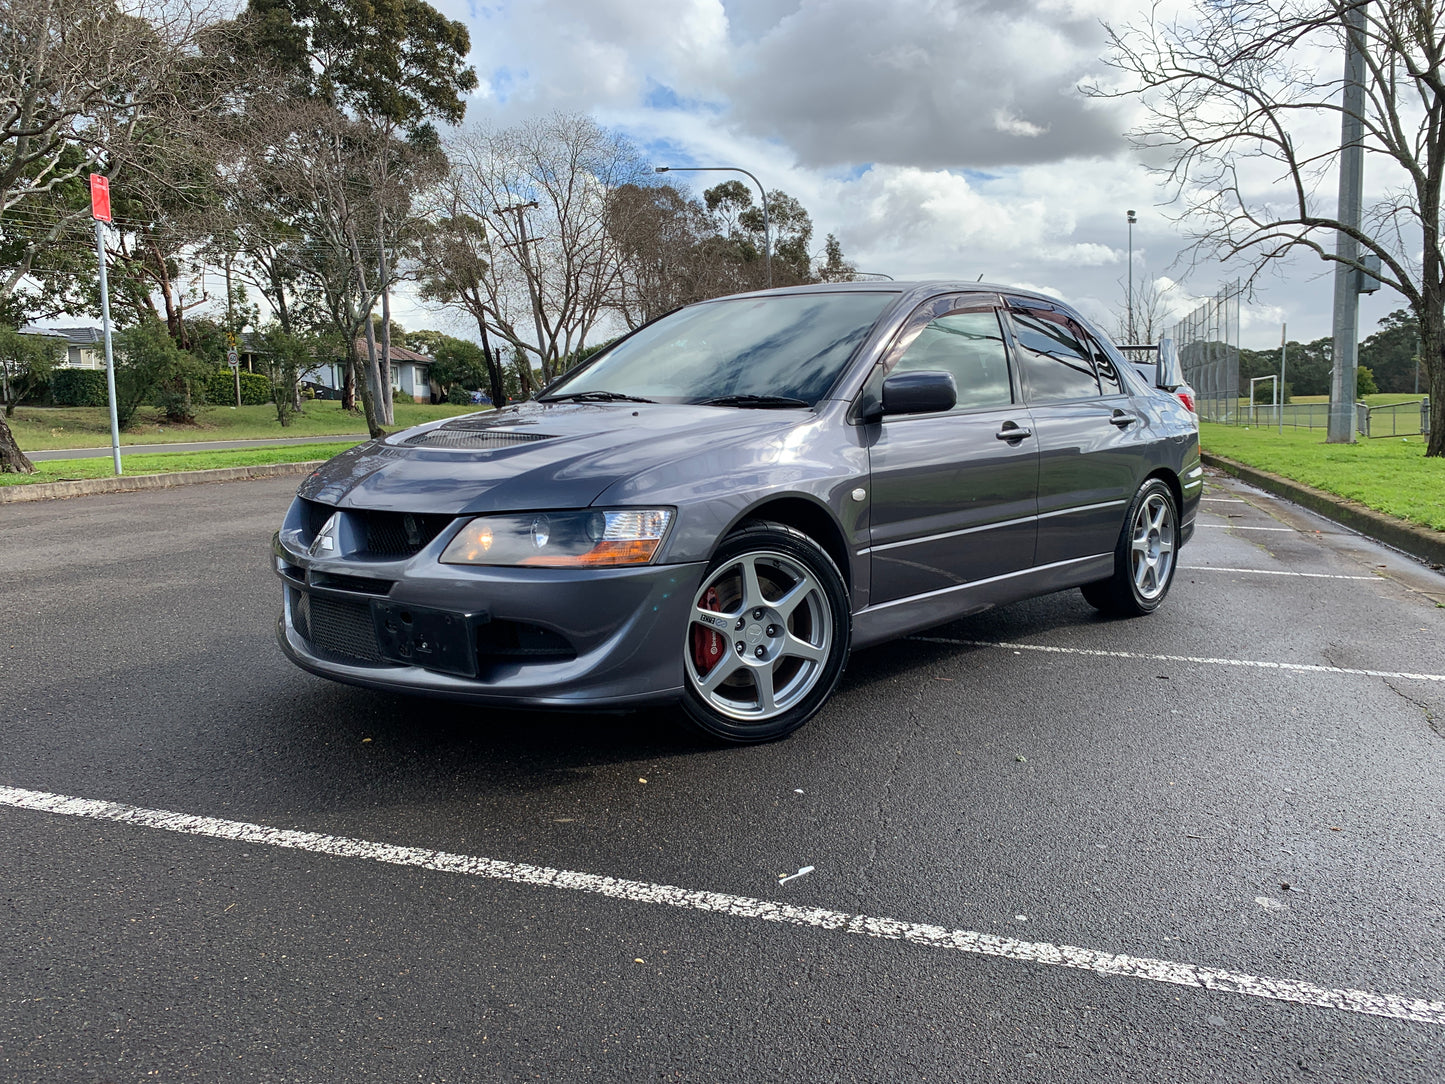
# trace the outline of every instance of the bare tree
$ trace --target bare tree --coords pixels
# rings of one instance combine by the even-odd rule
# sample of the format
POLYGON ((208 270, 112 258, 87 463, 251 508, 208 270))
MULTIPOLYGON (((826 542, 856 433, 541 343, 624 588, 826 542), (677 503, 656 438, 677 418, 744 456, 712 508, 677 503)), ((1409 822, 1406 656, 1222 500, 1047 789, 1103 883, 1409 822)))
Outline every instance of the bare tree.
POLYGON ((1406 298, 1419 330, 1423 358, 1431 383, 1432 416, 1427 455, 1445 456, 1445 254, 1442 250, 1442 182, 1445 178, 1445 19, 1441 0, 1200 0, 1191 16, 1176 22, 1151 21, 1111 30, 1115 65, 1126 77, 1127 87, 1087 88, 1096 95, 1141 95, 1148 117, 1132 134, 1138 145, 1168 160, 1161 172, 1184 221, 1195 231, 1197 254, 1249 261, 1251 282, 1276 261, 1302 251, 1338 263, 1333 241, 1341 231, 1359 242, 1361 258, 1347 265, 1364 273, 1366 254, 1380 258, 1382 282, 1406 298), (1336 213, 1333 181, 1343 108, 1342 81, 1319 72, 1342 72, 1347 14, 1364 23, 1356 38, 1365 65, 1362 145, 1377 198, 1368 208, 1359 229, 1342 223, 1336 213))
POLYGON ((1133 342, 1139 344, 1156 344, 1170 327, 1173 308, 1171 294, 1177 287, 1172 283, 1162 289, 1158 278, 1145 278, 1134 284, 1132 302, 1132 326, 1128 306, 1115 312, 1114 336, 1117 342, 1128 344, 1131 326, 1133 333, 1133 342))
POLYGON ((608 306, 619 269, 616 241, 608 229, 609 194, 623 184, 640 182, 651 172, 631 143, 585 116, 560 113, 501 131, 473 133, 448 145, 453 167, 451 190, 456 212, 474 221, 487 223, 491 255, 483 281, 487 295, 487 322, 515 347, 538 357, 545 382, 558 375, 558 359, 581 346, 608 306))
MULTIPOLYGON (((165 185, 167 174, 153 167, 155 146, 170 133, 188 132, 225 93, 224 79, 197 77, 210 70, 208 36, 222 32, 211 12, 180 0, 133 14, 111 0, 0 0, 0 218, 4 223, 5 260, 0 268, 0 307, 7 307, 30 273, 39 255, 84 224, 89 211, 82 180, 91 171, 131 175, 165 185)), ((31 471, 29 461, 19 453, 9 428, 0 420, 0 471, 31 471)))

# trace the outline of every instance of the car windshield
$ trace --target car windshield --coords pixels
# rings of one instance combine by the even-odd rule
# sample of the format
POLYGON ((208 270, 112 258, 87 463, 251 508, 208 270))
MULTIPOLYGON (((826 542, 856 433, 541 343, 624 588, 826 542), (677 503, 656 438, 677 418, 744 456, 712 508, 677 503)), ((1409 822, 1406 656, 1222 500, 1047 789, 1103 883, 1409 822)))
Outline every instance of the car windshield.
POLYGON ((828 392, 850 357, 896 294, 880 290, 726 298, 685 308, 647 326, 598 358, 593 364, 552 388, 542 399, 581 398, 594 401, 623 396, 661 402, 715 403, 732 407, 812 406, 828 392))

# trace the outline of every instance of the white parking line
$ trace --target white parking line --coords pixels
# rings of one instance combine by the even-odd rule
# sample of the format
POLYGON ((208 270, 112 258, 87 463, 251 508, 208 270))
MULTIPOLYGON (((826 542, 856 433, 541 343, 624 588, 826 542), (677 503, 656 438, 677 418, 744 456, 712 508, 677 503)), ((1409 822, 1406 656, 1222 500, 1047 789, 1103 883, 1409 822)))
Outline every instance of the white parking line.
POLYGON ((1201 501, 1206 501, 1222 503, 1239 503, 1243 504, 1248 502, 1235 498, 1201 497, 1201 501))
POLYGON ((1006 642, 968 640, 920 636, 910 636, 908 640, 956 646, 987 647, 1025 651, 1098 657, 1186 663, 1280 670, 1311 673, 1320 673, 1445 682, 1445 675, 1385 671, 1339 667, 1327 665, 1232 659, 1118 651, 1006 642))
POLYGON ((356 858, 529 885, 576 890, 634 902, 656 904, 908 942, 920 946, 1078 969, 1092 972, 1430 1024, 1445 1024, 1445 1002, 1351 989, 1333 989, 1299 981, 1258 976, 1197 965, 996 936, 970 931, 821 909, 431 850, 205 817, 11 787, 0 787, 0 806, 123 823, 129 825, 348 858, 356 858))
POLYGON ((1295 532, 1295 528, 1284 528, 1249 526, 1238 525, 1227 523, 1220 524, 1202 523, 1198 523, 1199 527, 1239 530, 1246 530, 1293 533, 1295 532))
POLYGON ((1179 571, 1208 571, 1230 573, 1283 576, 1345 580, 1379 580, 1381 577, 1366 575, 1362 576, 1335 574, 1327 574, 1274 570, 1252 569, 1212 566, 1181 566, 1179 571))

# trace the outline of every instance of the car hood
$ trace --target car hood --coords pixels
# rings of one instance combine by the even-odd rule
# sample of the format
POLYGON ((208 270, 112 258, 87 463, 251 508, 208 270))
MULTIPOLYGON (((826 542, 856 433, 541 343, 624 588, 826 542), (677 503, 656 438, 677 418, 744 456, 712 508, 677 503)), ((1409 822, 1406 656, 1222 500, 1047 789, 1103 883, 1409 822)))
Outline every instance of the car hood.
POLYGON ((767 410, 633 403, 530 403, 423 425, 348 450, 317 469, 299 486, 299 496, 333 506, 420 513, 468 514, 498 511, 589 507, 608 487, 654 467, 694 456, 719 445, 759 447, 759 453, 781 433, 816 416, 804 409, 767 410))

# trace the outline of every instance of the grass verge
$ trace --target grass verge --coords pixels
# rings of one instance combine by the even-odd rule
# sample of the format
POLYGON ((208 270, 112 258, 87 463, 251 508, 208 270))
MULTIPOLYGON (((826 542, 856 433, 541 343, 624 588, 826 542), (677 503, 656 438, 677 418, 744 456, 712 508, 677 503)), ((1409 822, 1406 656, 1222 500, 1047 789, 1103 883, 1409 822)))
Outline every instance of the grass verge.
MULTIPOLYGON (((121 456, 124 475, 141 475, 296 462, 327 459, 353 446, 355 441, 254 448, 224 451, 152 453, 121 456)), ((112 477, 114 473, 112 460, 107 457, 43 461, 36 464, 36 473, 30 475, 0 474, 0 486, 9 486, 112 477)))
POLYGON ((1200 424, 1202 449, 1360 503, 1368 507, 1426 527, 1445 531, 1445 459, 1425 458, 1425 437, 1362 439, 1356 444, 1327 444, 1322 430, 1287 430, 1281 435, 1273 429, 1229 426, 1205 422, 1200 424))
MULTIPOLYGON (((292 425, 281 427, 273 406, 205 407, 199 411, 197 425, 165 424, 153 408, 141 408, 133 425, 120 434, 121 445, 259 439, 359 434, 367 430, 362 414, 344 412, 339 401, 309 401, 302 414, 294 415, 292 425)), ((72 407, 23 407, 18 407, 8 422, 22 451, 106 447, 110 444, 109 414, 106 408, 72 407)), ((475 411, 477 407, 421 404, 399 401, 394 404, 395 425, 387 428, 393 430, 475 411)))

